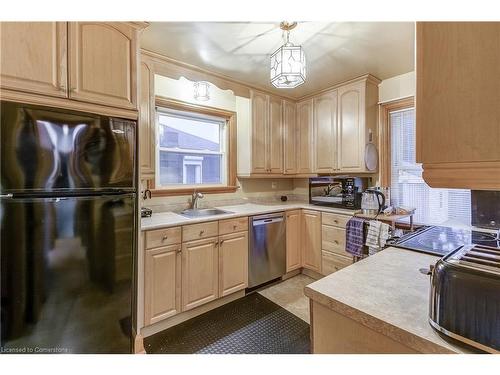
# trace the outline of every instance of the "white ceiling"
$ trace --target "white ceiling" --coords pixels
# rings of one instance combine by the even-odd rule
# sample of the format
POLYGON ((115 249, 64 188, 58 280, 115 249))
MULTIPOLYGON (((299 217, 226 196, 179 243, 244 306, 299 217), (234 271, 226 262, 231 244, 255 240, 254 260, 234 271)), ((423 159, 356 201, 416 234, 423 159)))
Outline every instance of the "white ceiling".
POLYGON ((307 64, 307 79, 305 84, 294 89, 276 89, 269 83, 269 56, 283 44, 283 35, 278 22, 152 22, 144 32, 141 39, 141 47, 183 62, 225 75, 244 82, 289 96, 298 98, 342 81, 368 73, 384 79, 414 70, 414 22, 339 22, 333 23, 311 22, 300 22, 290 35, 290 41, 304 48, 307 64))

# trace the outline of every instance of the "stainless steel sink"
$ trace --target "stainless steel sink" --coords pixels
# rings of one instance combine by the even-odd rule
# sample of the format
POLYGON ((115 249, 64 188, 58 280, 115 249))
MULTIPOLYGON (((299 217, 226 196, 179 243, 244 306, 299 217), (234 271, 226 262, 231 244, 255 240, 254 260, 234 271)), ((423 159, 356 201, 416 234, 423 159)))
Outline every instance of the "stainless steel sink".
POLYGON ((210 208, 208 209, 188 209, 181 212, 180 211, 180 215, 190 218, 212 216, 232 213, 233 212, 218 209, 214 208, 210 208))

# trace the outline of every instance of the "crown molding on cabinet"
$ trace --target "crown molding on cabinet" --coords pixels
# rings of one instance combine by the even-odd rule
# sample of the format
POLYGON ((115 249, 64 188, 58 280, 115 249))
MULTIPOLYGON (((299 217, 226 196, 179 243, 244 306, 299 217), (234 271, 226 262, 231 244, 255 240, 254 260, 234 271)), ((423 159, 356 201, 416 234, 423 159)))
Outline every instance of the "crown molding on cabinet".
POLYGON ((250 90, 257 90, 276 97, 289 100, 296 101, 295 99, 284 95, 278 95, 264 88, 251 85, 222 74, 213 72, 209 70, 174 59, 145 49, 141 49, 141 54, 151 60, 155 63, 155 73, 177 79, 184 77, 193 80, 206 80, 215 85, 220 89, 225 90, 229 89, 233 91, 235 95, 250 98, 250 90))
POLYGON ((344 81, 335 84, 328 87, 304 96, 297 98, 299 99, 294 99, 297 103, 304 100, 311 99, 322 94, 338 88, 342 86, 346 85, 360 81, 365 80, 368 82, 373 83, 377 85, 382 82, 380 79, 369 73, 363 75, 344 81))
POLYGON ((341 86, 359 81, 366 80, 378 85, 382 80, 369 73, 345 81, 339 82, 326 88, 298 98, 292 97, 285 95, 279 95, 264 88, 259 86, 255 86, 233 78, 226 75, 214 72, 201 67, 183 62, 152 51, 142 48, 140 54, 155 63, 155 73, 177 79, 183 76, 191 80, 208 80, 219 88, 225 90, 229 89, 233 91, 235 95, 241 96, 249 98, 251 90, 256 90, 266 94, 296 103, 303 100, 309 99, 326 92, 337 88, 341 86))

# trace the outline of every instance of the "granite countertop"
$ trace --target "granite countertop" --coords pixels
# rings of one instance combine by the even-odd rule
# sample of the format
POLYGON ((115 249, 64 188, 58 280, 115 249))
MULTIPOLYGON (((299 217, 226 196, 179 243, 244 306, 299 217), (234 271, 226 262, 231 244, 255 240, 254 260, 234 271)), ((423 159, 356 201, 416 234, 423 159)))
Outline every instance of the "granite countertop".
POLYGON ((250 203, 235 205, 214 207, 231 213, 225 214, 208 216, 197 218, 188 218, 173 212, 167 212, 155 213, 150 217, 141 219, 141 230, 149 230, 196 223, 233 218, 244 216, 258 215, 275 212, 299 209, 312 209, 318 211, 336 213, 348 215, 352 215, 357 211, 346 209, 341 209, 312 205, 301 202, 284 202, 273 204, 258 204, 250 203))
POLYGON ((439 258, 434 256, 407 250, 390 247, 378 253, 306 286, 305 293, 310 299, 327 306, 333 310, 354 320, 373 330, 389 337, 411 348, 424 353, 466 353, 471 352, 460 346, 452 344, 442 338, 428 323, 429 295, 430 281, 429 276, 422 274, 419 268, 429 268, 429 264, 434 264, 439 258))

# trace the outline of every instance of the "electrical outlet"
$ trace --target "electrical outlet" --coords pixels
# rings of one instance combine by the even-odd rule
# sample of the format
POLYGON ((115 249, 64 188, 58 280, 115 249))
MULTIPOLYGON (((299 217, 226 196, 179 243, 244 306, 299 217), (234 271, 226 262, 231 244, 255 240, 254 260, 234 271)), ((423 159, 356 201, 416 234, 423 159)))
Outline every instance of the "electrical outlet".
POLYGON ((277 189, 277 183, 276 181, 272 181, 271 184, 271 188, 273 189, 277 189))

